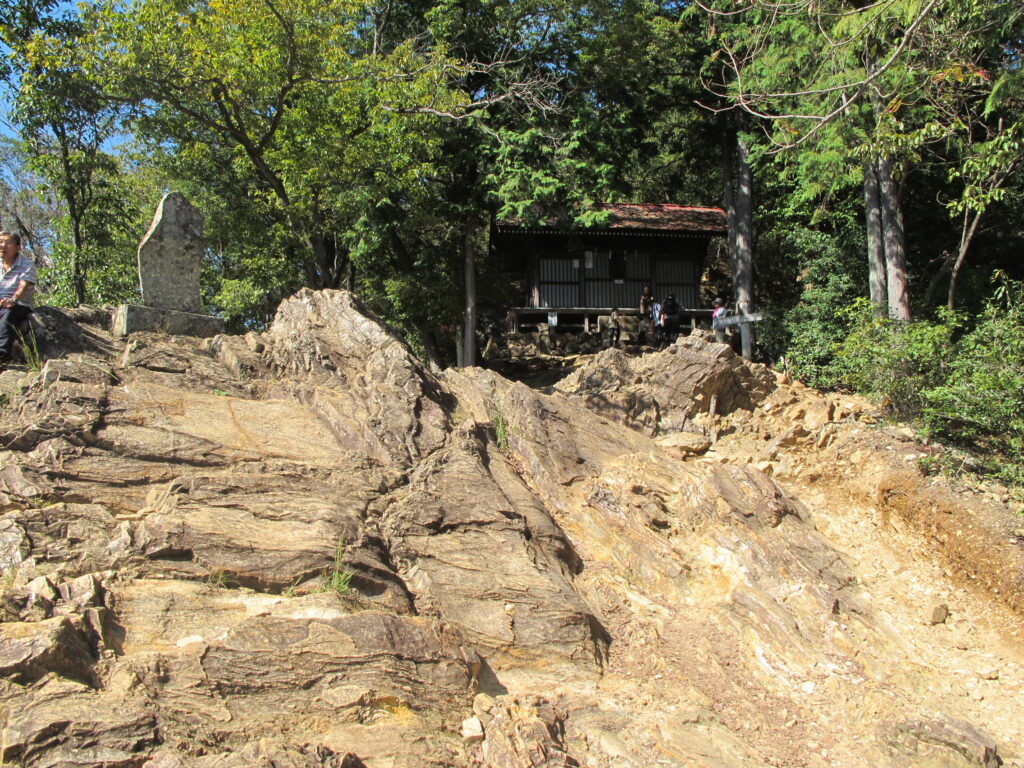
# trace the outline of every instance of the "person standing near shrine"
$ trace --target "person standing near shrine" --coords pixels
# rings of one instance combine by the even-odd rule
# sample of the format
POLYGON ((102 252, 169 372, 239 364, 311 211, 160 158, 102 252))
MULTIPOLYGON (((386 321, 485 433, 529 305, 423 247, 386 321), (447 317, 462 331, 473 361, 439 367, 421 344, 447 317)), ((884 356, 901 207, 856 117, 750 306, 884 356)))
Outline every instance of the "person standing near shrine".
POLYGON ((21 253, 21 237, 16 233, 0 232, 0 369, 9 361, 17 327, 32 312, 32 299, 37 280, 35 263, 21 253))
POLYGON ((645 343, 648 330, 654 327, 659 318, 653 316, 654 309, 656 305, 656 300, 649 285, 643 287, 639 303, 639 317, 638 340, 641 344, 645 343))
POLYGON ((721 297, 713 299, 712 328, 715 334, 716 341, 720 343, 727 343, 725 327, 720 324, 720 320, 726 316, 728 312, 721 297))
POLYGON ((609 318, 609 345, 616 348, 619 344, 621 333, 622 323, 620 314, 618 308, 614 306, 609 318))

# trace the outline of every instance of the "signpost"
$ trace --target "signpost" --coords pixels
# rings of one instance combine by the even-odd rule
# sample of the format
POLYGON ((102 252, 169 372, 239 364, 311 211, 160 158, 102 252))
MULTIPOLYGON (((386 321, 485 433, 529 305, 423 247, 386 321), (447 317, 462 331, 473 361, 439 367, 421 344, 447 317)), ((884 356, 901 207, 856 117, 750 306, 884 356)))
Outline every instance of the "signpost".
POLYGON ((752 358, 752 342, 750 328, 751 323, 763 320, 763 315, 760 313, 752 313, 748 315, 736 315, 720 317, 713 320, 712 326, 715 331, 720 330, 733 325, 739 325, 740 329, 742 352, 743 357, 749 360, 752 358))
POLYGON ((760 321, 764 319, 762 314, 758 313, 753 313, 749 315, 742 315, 728 316, 716 319, 717 326, 724 327, 760 321))

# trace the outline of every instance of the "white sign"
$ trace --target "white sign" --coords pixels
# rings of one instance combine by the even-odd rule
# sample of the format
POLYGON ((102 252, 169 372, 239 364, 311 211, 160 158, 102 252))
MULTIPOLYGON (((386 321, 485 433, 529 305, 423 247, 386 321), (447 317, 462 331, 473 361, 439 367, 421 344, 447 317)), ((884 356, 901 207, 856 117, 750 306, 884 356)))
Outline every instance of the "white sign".
POLYGON ((585 268, 589 270, 593 270, 594 256, 593 251, 585 251, 585 268))
POLYGON ((552 327, 557 327, 558 323, 558 317, 557 312, 548 312, 548 325, 552 327))
POLYGON ((714 322, 719 327, 723 327, 748 323, 755 322, 763 320, 763 315, 759 313, 754 313, 749 315, 739 315, 716 318, 714 322))
POLYGON ((573 259, 572 262, 572 268, 574 269, 578 269, 580 265, 580 263, 579 259, 573 259))

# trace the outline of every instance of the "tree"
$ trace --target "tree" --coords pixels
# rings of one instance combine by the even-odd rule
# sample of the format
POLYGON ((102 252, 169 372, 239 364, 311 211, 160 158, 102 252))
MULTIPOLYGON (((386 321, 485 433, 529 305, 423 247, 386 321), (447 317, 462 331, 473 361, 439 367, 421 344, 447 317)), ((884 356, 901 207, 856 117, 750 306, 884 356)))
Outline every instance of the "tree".
POLYGON ((53 12, 54 2, 15 4, 1 29, 10 51, 7 74, 17 85, 13 112, 31 157, 29 164, 48 182, 65 209, 71 237, 71 247, 61 249, 68 262, 72 302, 86 302, 88 272, 94 265, 89 261, 109 236, 111 211, 119 207, 112 178, 117 172, 117 161, 105 146, 121 132, 121 110, 103 98, 83 69, 81 42, 86 30, 74 15, 53 12))
POLYGON ((0 229, 21 232, 25 248, 40 266, 47 266, 50 262, 60 210, 56 199, 43 189, 44 181, 35 174, 29 166, 29 158, 25 153, 22 143, 10 137, 0 137, 0 229))
POLYGON ((449 63, 440 53, 424 52, 408 41, 387 50, 374 50, 362 4, 343 0, 324 3, 311 0, 230 0, 206 3, 142 1, 123 10, 112 0, 88 12, 93 29, 92 68, 109 98, 143 110, 137 128, 155 142, 168 142, 180 158, 219 162, 218 171, 226 177, 245 177, 247 193, 260 199, 291 236, 306 283, 314 287, 337 287, 347 272, 349 256, 340 238, 359 214, 356 204, 367 179, 387 179, 390 184, 415 184, 436 154, 437 141, 425 117, 414 108, 448 109, 455 106, 439 75, 449 63))
POLYGON ((814 145, 819 151, 839 149, 848 159, 863 158, 864 201, 867 211, 869 259, 873 265, 873 298, 880 301, 882 284, 878 253, 885 255, 887 303, 890 315, 903 321, 911 316, 899 185, 905 162, 918 162, 922 147, 950 136, 963 125, 979 77, 1021 17, 1021 11, 1004 3, 888 0, 861 6, 813 2, 782 3, 760 0, 740 9, 717 4, 702 7, 725 32, 720 54, 730 76, 708 84, 713 93, 768 125, 767 134, 779 150, 814 145))

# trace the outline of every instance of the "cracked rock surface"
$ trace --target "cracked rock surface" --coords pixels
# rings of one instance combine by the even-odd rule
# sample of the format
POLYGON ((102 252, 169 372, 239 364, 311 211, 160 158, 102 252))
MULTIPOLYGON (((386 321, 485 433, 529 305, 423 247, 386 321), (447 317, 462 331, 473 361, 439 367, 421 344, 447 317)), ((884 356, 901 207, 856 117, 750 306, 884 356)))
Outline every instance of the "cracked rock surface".
POLYGON ((402 341, 350 293, 302 291, 284 302, 267 333, 205 340, 147 334, 112 340, 102 310, 42 311, 50 358, 0 412, 0 763, 14 765, 179 768, 492 766, 496 768, 698 766, 1024 766, 1019 597, 1011 596, 1015 549, 997 547, 1000 594, 970 589, 943 571, 970 557, 963 549, 920 552, 934 526, 904 501, 927 498, 923 480, 897 505, 894 478, 872 469, 841 482, 843 459, 864 444, 866 466, 884 452, 866 447, 862 412, 789 385, 704 338, 690 336, 664 352, 633 360, 612 349, 544 394, 480 368, 432 374, 402 341), (929 626, 921 603, 944 595, 952 607, 949 621, 929 626))

